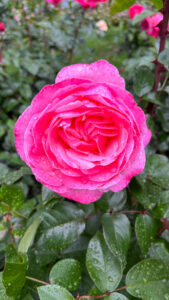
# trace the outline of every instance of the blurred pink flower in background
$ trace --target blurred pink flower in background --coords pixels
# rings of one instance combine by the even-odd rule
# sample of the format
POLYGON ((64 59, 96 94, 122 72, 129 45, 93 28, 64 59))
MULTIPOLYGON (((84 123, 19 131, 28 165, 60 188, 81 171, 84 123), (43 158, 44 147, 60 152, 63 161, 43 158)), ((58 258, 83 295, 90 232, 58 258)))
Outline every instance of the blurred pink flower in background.
POLYGON ((142 5, 136 4, 135 4, 129 8, 129 11, 128 9, 130 19, 134 19, 135 16, 138 15, 144 11, 145 9, 142 5))
POLYGON ((57 6, 55 5, 59 5, 57 4, 63 0, 47 0, 45 1, 51 4, 57 6))
POLYGON ((101 20, 97 22, 96 25, 101 31, 107 31, 108 29, 107 23, 103 20, 101 20))
MULTIPOLYGON (((157 38, 158 37, 160 32, 160 28, 158 27, 159 23, 163 20, 163 16, 161 13, 157 13, 153 15, 143 19, 141 23, 141 30, 145 30, 147 35, 152 36, 155 38, 157 38)), ((142 5, 136 4, 132 6, 131 6, 128 11, 130 19, 134 19, 136 15, 138 15, 144 11, 145 11, 145 9, 142 5)), ((150 9, 153 7, 149 7, 150 9)))
POLYGON ((0 32, 4 32, 5 30, 5 24, 2 22, 0 22, 0 32))
POLYGON ((82 5, 84 9, 86 9, 90 7, 93 8, 95 8, 97 5, 98 4, 102 2, 108 2, 108 0, 74 0, 77 2, 82 5))
POLYGON ((160 13, 156 13, 158 14, 155 14, 144 19, 141 24, 141 28, 142 30, 146 30, 146 34, 152 36, 156 38, 158 37, 160 31, 159 27, 156 26, 163 20, 163 15, 160 13))

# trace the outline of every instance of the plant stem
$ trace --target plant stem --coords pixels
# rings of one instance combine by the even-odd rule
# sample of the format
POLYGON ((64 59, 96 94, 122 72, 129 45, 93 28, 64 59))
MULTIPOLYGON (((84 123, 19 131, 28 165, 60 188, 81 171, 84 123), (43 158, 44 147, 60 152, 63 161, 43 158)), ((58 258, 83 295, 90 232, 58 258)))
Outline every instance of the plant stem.
POLYGON ((36 282, 37 282, 44 285, 49 285, 50 283, 49 281, 48 283, 43 281, 42 281, 35 278, 34 278, 27 276, 26 275, 26 279, 36 282))
POLYGON ((85 11, 83 8, 79 24, 78 25, 75 29, 74 32, 74 42, 72 47, 69 51, 68 53, 67 60, 68 64, 71 64, 72 59, 74 50, 76 46, 76 41, 78 37, 79 33, 80 30, 83 23, 85 11))
MULTIPOLYGON (((133 214, 131 213, 144 214, 142 215, 147 214, 147 211, 143 211, 133 210, 129 211, 131 210, 128 210, 124 211, 116 211, 118 212, 110 211, 106 213, 113 215, 115 213, 131 214, 129 213, 133 214)), ((92 217, 101 216, 105 213, 101 212, 98 212, 98 213, 90 215, 84 217, 83 220, 86 220, 92 217)))
POLYGON ((104 294, 97 296, 80 296, 78 295, 76 299, 76 300, 89 299, 100 299, 104 297, 110 296, 112 293, 117 292, 123 290, 127 288, 127 286, 124 286, 122 287, 110 292, 108 291, 107 290, 104 294))
POLYGON ((161 88, 160 91, 159 95, 160 95, 162 91, 163 91, 169 77, 169 71, 168 71, 165 78, 161 88))
MULTIPOLYGON (((160 24, 159 26, 160 28, 160 44, 158 56, 165 48, 167 36, 168 27, 169 15, 169 0, 164 0, 163 3, 163 7, 161 11, 163 14, 163 19, 160 24)), ((158 88, 160 80, 161 68, 163 65, 157 61, 155 71, 154 82, 153 91, 156 92, 158 91, 158 88)), ((156 106, 156 104, 150 103, 148 107, 148 111, 151 116, 154 117, 154 113, 156 106)))
MULTIPOLYGON (((162 10, 163 14, 163 19, 160 25, 160 40, 159 55, 165 48, 167 36, 168 25, 169 17, 169 0, 167 0, 164 2, 164 6, 162 10)), ((153 90, 156 92, 157 91, 160 79, 160 75, 161 71, 160 70, 162 65, 157 61, 157 63, 155 71, 155 77, 153 90)))

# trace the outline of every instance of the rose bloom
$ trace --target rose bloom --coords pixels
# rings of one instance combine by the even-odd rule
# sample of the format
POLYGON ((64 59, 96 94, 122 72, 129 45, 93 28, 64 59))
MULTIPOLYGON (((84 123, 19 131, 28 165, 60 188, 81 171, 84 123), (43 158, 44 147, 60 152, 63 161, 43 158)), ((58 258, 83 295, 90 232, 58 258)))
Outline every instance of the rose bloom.
POLYGON ((77 2, 82 5, 84 9, 90 8, 88 7, 95 8, 99 3, 104 2, 108 2, 108 0, 74 0, 77 2))
POLYGON ((128 9, 130 19, 134 19, 135 16, 138 15, 144 11, 145 9, 142 5, 136 4, 135 4, 129 8, 129 11, 128 9))
POLYGON ((159 27, 155 27, 163 20, 163 15, 160 13, 156 13, 158 14, 155 14, 144 19, 141 24, 141 28, 142 30, 146 30, 146 34, 152 36, 156 38, 158 37, 160 31, 159 27))
POLYGON ((45 1, 51 4, 57 6, 55 5, 59 5, 57 4, 63 0, 47 0, 45 1))
POLYGON ((103 20, 101 20, 97 22, 96 25, 101 31, 107 31, 108 30, 107 23, 103 20))
POLYGON ((2 22, 0 22, 0 32, 4 32, 5 30, 5 24, 2 22))
POLYGON ((127 186, 132 177, 140 173, 144 169, 145 163, 145 147, 150 141, 151 134, 146 125, 146 117, 142 109, 138 107, 134 100, 132 95, 125 89, 125 83, 115 67, 104 60, 100 60, 89 65, 85 64, 77 64, 63 68, 57 75, 55 84, 46 86, 36 95, 31 104, 20 117, 15 126, 15 145, 20 156, 32 170, 37 180, 50 189, 63 196, 85 204, 92 202, 100 198, 103 193, 110 190, 116 192, 120 191, 127 186))

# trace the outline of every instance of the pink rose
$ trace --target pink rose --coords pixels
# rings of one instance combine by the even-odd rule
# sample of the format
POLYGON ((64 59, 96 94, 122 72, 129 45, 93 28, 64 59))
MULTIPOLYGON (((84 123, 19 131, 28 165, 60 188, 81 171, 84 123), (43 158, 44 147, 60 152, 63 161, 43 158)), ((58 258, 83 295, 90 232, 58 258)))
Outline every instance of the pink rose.
POLYGON ((2 22, 0 22, 0 32, 4 32, 5 30, 5 24, 2 22))
POLYGON ((136 4, 135 4, 129 8, 129 11, 128 9, 130 19, 134 19, 135 16, 138 15, 144 11, 145 9, 142 5, 136 4))
POLYGON ((57 6, 55 5, 59 5, 57 4, 63 0, 47 0, 45 1, 51 4, 57 6))
POLYGON ((159 27, 156 26, 163 20, 163 15, 160 13, 156 13, 158 14, 155 14, 144 19, 141 24, 141 28, 142 30, 146 30, 146 34, 152 36, 156 38, 158 37, 160 31, 159 27))
POLYGON ((108 2, 108 0, 74 0, 77 2, 82 5, 84 9, 90 8, 88 7, 94 8, 101 2, 108 2))
POLYGON ((115 67, 104 60, 100 60, 89 65, 85 64, 77 64, 63 68, 58 74, 54 85, 45 86, 33 100, 32 103, 19 118, 15 126, 15 142, 17 150, 20 156, 31 168, 37 180, 50 189, 63 196, 85 204, 92 202, 100 198, 103 193, 111 190, 116 192, 121 190, 127 186, 132 177, 140 173, 144 169, 145 163, 145 147, 150 141, 151 134, 146 125, 146 117, 143 111, 136 104, 133 97, 125 88, 125 83, 115 67))

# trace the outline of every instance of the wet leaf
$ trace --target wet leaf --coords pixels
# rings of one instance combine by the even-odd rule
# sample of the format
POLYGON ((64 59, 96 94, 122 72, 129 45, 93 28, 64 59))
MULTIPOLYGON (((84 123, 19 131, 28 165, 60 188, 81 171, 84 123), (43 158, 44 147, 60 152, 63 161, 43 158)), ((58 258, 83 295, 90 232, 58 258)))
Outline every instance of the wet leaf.
POLYGON ((103 235, 99 232, 90 240, 86 256, 86 265, 89 273, 91 277, 95 284, 101 292, 110 291, 114 290, 118 285, 121 279, 122 273, 121 265, 118 259, 111 253, 106 244, 104 240, 103 235))
POLYGON ((64 288, 60 286, 56 285, 49 285, 47 286, 42 286, 38 288, 38 293, 40 297, 40 300, 75 300, 73 296, 64 288))
POLYGON ((80 262, 74 259, 63 259, 56 263, 52 268, 50 272, 49 278, 51 283, 53 284, 57 284, 71 291, 73 291, 77 289, 79 285, 81 278, 81 267, 80 262))
POLYGON ((147 67, 145 66, 141 66, 137 71, 134 80, 134 90, 136 94, 140 97, 141 97, 151 91, 153 86, 154 82, 153 72, 147 67))
POLYGON ((5 268, 3 272, 3 283, 5 287, 7 296, 11 296, 14 297, 18 296, 22 289, 24 285, 26 280, 25 275, 26 275, 27 263, 27 259, 25 255, 18 255, 16 249, 11 245, 7 247, 6 252, 6 257, 5 268))
POLYGON ((147 259, 142 261, 141 261, 131 269, 129 271, 127 274, 126 279, 126 285, 128 286, 127 290, 132 296, 143 299, 144 300, 164 300, 169 299, 169 269, 167 269, 165 265, 161 260, 151 259, 147 259))
POLYGON ((100 209, 105 212, 111 210, 113 210, 115 212, 121 210, 124 206, 127 200, 127 194, 126 189, 123 189, 122 191, 115 193, 114 193, 110 191, 106 193, 104 193, 102 197, 96 202, 96 206, 100 209))
POLYGON ((6 174, 1 177, 0 178, 0 184, 5 184, 10 185, 15 183, 16 182, 25 175, 31 175, 32 173, 29 167, 25 166, 26 167, 21 167, 19 170, 10 172, 6 174))
POLYGON ((0 296, 1 298, 0 299, 3 300, 11 300, 14 298, 9 297, 6 295, 6 291, 4 286, 2 282, 2 272, 0 272, 0 296))
POLYGON ((121 262, 123 267, 125 267, 126 263, 126 257, 130 242, 130 234, 131 236, 130 229, 130 223, 127 217, 123 214, 116 214, 112 215, 108 214, 105 214, 102 218, 103 230, 103 234, 106 242, 110 250, 121 262))
POLYGON ((104 300, 126 300, 129 298, 125 298, 127 297, 119 293, 113 293, 108 297, 104 297, 104 300))
POLYGON ((37 230, 42 220, 39 218, 37 219, 34 220, 34 221, 27 229, 19 243, 18 248, 18 252, 20 253, 24 253, 26 254, 35 236, 37 230))
POLYGON ((166 246, 164 242, 163 241, 159 241, 159 242, 152 243, 151 248, 149 250, 149 256, 152 258, 159 259, 163 261, 167 268, 169 268, 169 251, 166 246))
POLYGON ((156 236, 159 229, 160 228, 158 222, 150 216, 146 215, 141 215, 141 214, 137 216, 135 225, 136 235, 139 245, 141 249, 142 254, 145 256, 147 255, 152 242, 156 236))
POLYGON ((17 210, 23 204, 24 200, 24 192, 22 188, 18 186, 9 186, 3 185, 0 189, 0 213, 3 214, 4 212, 8 212, 13 210, 17 210))
POLYGON ((67 248, 69 246, 81 235, 85 228, 85 223, 83 220, 84 212, 71 203, 61 203, 56 203, 55 210, 49 209, 43 212, 42 217, 43 217, 42 230, 41 234, 36 244, 37 249, 43 249, 43 251, 60 251, 67 248))

